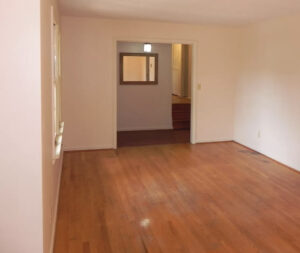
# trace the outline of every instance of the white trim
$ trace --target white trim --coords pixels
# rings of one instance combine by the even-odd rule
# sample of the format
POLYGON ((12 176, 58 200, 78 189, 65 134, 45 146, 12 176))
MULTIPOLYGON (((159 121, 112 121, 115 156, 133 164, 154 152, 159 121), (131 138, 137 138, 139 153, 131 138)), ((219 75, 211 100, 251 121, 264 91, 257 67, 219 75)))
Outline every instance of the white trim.
POLYGON ((117 40, 114 40, 114 38, 112 44, 113 42, 112 69, 112 86, 111 84, 112 90, 112 115, 112 129, 113 133, 112 134, 113 138, 112 142, 114 150, 115 149, 117 149, 117 84, 117 59, 117 40))
POLYGON ((64 126, 64 122, 60 122, 60 126, 59 133, 56 137, 55 140, 56 158, 57 159, 59 159, 60 156, 62 152, 61 153, 62 149, 63 138, 64 126))
POLYGON ((53 253, 54 249, 55 239, 56 230, 57 218, 58 209, 59 199, 60 192, 61 180, 63 160, 63 153, 60 160, 59 170, 58 183, 56 193, 56 200, 54 208, 54 213, 52 225, 52 232, 50 244, 50 253, 53 253))
POLYGON ((112 97, 113 103, 112 114, 113 112, 112 118, 113 144, 113 148, 117 149, 117 84, 118 86, 117 79, 117 42, 142 42, 157 43, 176 44, 174 43, 192 45, 192 85, 191 90, 192 94, 191 103, 191 135, 190 140, 191 144, 197 143, 196 139, 197 119, 197 92, 197 43, 199 42, 193 40, 177 39, 164 39, 144 37, 143 38, 139 37, 135 38, 129 37, 112 37, 113 48, 112 63, 113 64, 112 69, 112 80, 113 84, 111 85, 112 89, 112 97))
POLYGON ((81 151, 96 150, 113 149, 115 149, 113 145, 103 145, 99 146, 90 146, 74 147, 64 147, 63 151, 81 151))
POLYGON ((215 139, 210 139, 206 140, 206 139, 201 140, 197 140, 196 144, 197 143, 199 144, 203 143, 207 143, 222 142, 227 142, 234 141, 233 139, 227 138, 219 138, 215 139))
POLYGON ((119 131, 136 131, 153 130, 169 130, 173 129, 173 127, 169 125, 170 126, 159 126, 153 127, 149 126, 137 127, 122 127, 117 130, 119 131))

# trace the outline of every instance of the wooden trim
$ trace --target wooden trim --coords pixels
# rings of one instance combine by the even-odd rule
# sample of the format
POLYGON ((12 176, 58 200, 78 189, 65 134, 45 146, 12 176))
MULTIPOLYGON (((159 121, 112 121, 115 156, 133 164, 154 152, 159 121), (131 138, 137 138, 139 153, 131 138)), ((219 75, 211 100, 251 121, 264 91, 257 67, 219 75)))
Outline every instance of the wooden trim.
POLYGON ((100 148, 94 147, 96 148, 84 149, 79 149, 69 150, 65 150, 64 153, 71 153, 86 152, 104 151, 116 151, 116 149, 112 148, 100 148))
POLYGON ((153 85, 158 84, 158 59, 159 55, 156 53, 120 53, 119 63, 120 83, 122 85, 153 85), (147 81, 124 81, 123 78, 124 71, 123 68, 123 57, 126 56, 144 56, 146 57, 146 61, 147 69, 146 68, 147 74, 147 81), (149 81, 149 75, 150 77, 149 70, 149 59, 150 57, 154 57, 155 59, 155 80, 153 81, 149 81))

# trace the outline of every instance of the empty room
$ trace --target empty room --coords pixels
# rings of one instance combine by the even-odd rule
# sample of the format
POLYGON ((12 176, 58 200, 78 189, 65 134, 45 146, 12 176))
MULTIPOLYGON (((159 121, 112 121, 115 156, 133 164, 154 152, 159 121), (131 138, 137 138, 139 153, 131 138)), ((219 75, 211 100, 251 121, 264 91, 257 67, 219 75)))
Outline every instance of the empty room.
POLYGON ((161 144, 190 143, 191 139, 191 89, 192 63, 191 46, 179 44, 161 43, 143 43, 118 41, 117 46, 117 54, 120 56, 117 64, 118 68, 117 73, 117 147, 135 146, 139 146, 161 144))
POLYGON ((300 2, 293 0, 201 0, 197 1, 93 0, 11 0, 1 4, 0 70, 2 75, 1 93, 0 246, 0 253, 261 253, 300 253, 300 2))

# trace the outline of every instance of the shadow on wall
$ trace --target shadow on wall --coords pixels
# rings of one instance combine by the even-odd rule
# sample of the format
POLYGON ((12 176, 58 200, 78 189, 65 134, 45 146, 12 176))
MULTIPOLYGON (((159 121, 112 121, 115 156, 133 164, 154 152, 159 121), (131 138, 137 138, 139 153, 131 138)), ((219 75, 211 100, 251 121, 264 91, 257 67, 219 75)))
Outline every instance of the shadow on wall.
POLYGON ((191 96, 191 89, 192 75, 191 71, 192 67, 192 46, 188 45, 178 44, 173 44, 172 47, 172 85, 173 83, 172 90, 172 94, 181 97, 186 97, 190 98, 191 96))

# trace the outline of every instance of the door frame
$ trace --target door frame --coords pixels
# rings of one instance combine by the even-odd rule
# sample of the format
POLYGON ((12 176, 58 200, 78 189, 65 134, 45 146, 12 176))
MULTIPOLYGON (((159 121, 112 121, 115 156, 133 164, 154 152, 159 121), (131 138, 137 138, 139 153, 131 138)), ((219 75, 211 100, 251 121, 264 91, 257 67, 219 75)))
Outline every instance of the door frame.
POLYGON ((115 37, 112 42, 113 43, 112 62, 112 72, 113 76, 112 79, 113 83, 112 84, 113 112, 112 122, 113 130, 112 128, 113 134, 113 148, 117 150, 117 102, 118 70, 117 66, 118 62, 117 47, 117 42, 138 42, 143 43, 147 42, 151 43, 174 44, 184 44, 192 46, 192 66, 191 89, 191 114, 190 143, 193 144, 197 143, 196 137, 197 121, 197 95, 196 97, 197 89, 197 71, 196 73, 197 67, 197 41, 180 39, 155 39, 139 37, 137 38, 115 37))

